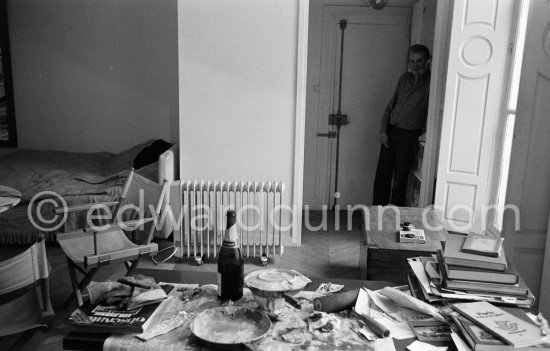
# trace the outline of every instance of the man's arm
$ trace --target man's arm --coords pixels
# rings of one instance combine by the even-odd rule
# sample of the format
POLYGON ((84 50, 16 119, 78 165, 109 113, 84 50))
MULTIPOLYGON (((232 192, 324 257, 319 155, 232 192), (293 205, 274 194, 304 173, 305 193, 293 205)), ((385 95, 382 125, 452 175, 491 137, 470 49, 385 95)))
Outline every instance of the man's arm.
POLYGON ((381 120, 380 132, 380 138, 381 144, 387 148, 390 146, 389 143, 388 130, 390 115, 397 101, 399 93, 399 88, 402 78, 400 78, 396 87, 393 95, 386 107, 381 120))

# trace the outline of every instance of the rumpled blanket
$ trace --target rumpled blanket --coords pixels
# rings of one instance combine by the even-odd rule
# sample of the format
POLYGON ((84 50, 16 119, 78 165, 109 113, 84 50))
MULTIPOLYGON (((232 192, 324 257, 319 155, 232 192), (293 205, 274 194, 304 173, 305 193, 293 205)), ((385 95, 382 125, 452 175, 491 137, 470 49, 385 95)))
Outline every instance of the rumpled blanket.
POLYGON ((51 191, 63 196, 87 194, 107 194, 115 186, 123 184, 128 171, 131 167, 133 159, 132 157, 125 158, 118 155, 104 152, 98 153, 74 153, 55 151, 20 150, 1 159, 0 184, 13 188, 21 192, 21 203, 27 203, 36 195, 44 191, 51 191))
MULTIPOLYGON (((14 189, 20 192, 21 201, 18 206, 0 214, 0 244, 28 244, 34 242, 36 235, 41 232, 45 234, 47 241, 54 241, 53 232, 38 230, 31 222, 28 215, 28 207, 31 200, 35 197, 31 213, 36 214, 37 200, 46 198, 53 199, 59 195, 65 200, 68 206, 117 200, 135 157, 150 141, 117 154, 107 152, 87 153, 74 153, 58 151, 19 150, 0 159, 0 184, 14 189)), ((69 230, 85 226, 85 213, 70 215, 67 220, 69 230)), ((46 220, 52 218, 55 205, 50 202, 44 202, 39 211, 46 220)), ((56 200, 57 206, 61 202, 56 200)))

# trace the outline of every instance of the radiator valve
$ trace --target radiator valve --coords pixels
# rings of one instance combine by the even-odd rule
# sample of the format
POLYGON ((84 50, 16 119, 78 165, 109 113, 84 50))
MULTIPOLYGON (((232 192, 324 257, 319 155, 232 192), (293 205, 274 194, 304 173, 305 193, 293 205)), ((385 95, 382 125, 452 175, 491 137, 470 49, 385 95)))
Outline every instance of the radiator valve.
POLYGON ((195 256, 195 260, 198 266, 202 266, 203 262, 203 260, 201 256, 195 256))
POLYGON ((268 262, 268 258, 265 254, 261 256, 261 261, 263 266, 266 266, 268 262))

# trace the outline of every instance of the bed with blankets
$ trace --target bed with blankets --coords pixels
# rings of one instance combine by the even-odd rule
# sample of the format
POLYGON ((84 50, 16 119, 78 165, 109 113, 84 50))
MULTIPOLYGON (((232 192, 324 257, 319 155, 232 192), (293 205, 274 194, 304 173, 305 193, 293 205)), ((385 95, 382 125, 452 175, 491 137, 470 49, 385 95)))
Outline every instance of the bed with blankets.
MULTIPOLYGON (((58 224, 53 210, 60 201, 57 195, 63 199, 68 206, 98 202, 113 201, 117 200, 130 169, 134 167, 138 173, 152 180, 157 181, 165 179, 173 181, 176 175, 177 146, 161 140, 152 140, 116 154, 107 152, 87 153, 75 153, 56 151, 18 150, 0 159, 0 189, 10 189, 8 194, 0 194, 0 196, 20 196, 19 205, 0 214, 0 245, 9 245, 28 244, 34 242, 39 233, 44 233, 47 241, 55 241, 55 231, 49 230, 58 224)), ((84 227, 86 220, 86 213, 71 213, 67 219, 68 230, 84 227)))

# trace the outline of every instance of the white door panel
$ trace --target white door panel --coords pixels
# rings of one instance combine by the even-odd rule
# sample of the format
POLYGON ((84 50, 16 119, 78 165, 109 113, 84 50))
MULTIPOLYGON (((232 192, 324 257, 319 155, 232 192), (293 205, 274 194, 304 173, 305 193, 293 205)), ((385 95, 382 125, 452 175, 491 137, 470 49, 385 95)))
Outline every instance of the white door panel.
POLYGON ((550 277, 550 244, 547 239, 549 230, 548 216, 550 209, 550 159, 549 155, 550 145, 550 119, 548 115, 550 107, 550 1, 532 0, 528 19, 525 45, 512 149, 506 205, 516 205, 519 210, 519 223, 515 221, 513 213, 509 211, 505 213, 503 229, 505 237, 505 251, 512 255, 520 272, 540 303, 540 309, 548 319, 550 315, 550 277), (515 229, 516 224, 519 224, 519 230, 515 229))
POLYGON ((514 5, 512 0, 496 1, 455 0, 452 23, 444 109, 442 127, 435 200, 436 209, 443 222, 451 229, 481 231, 484 220, 482 216, 484 206, 489 204, 489 177, 494 156, 495 132, 499 126, 499 121, 507 58, 511 23, 514 5))

